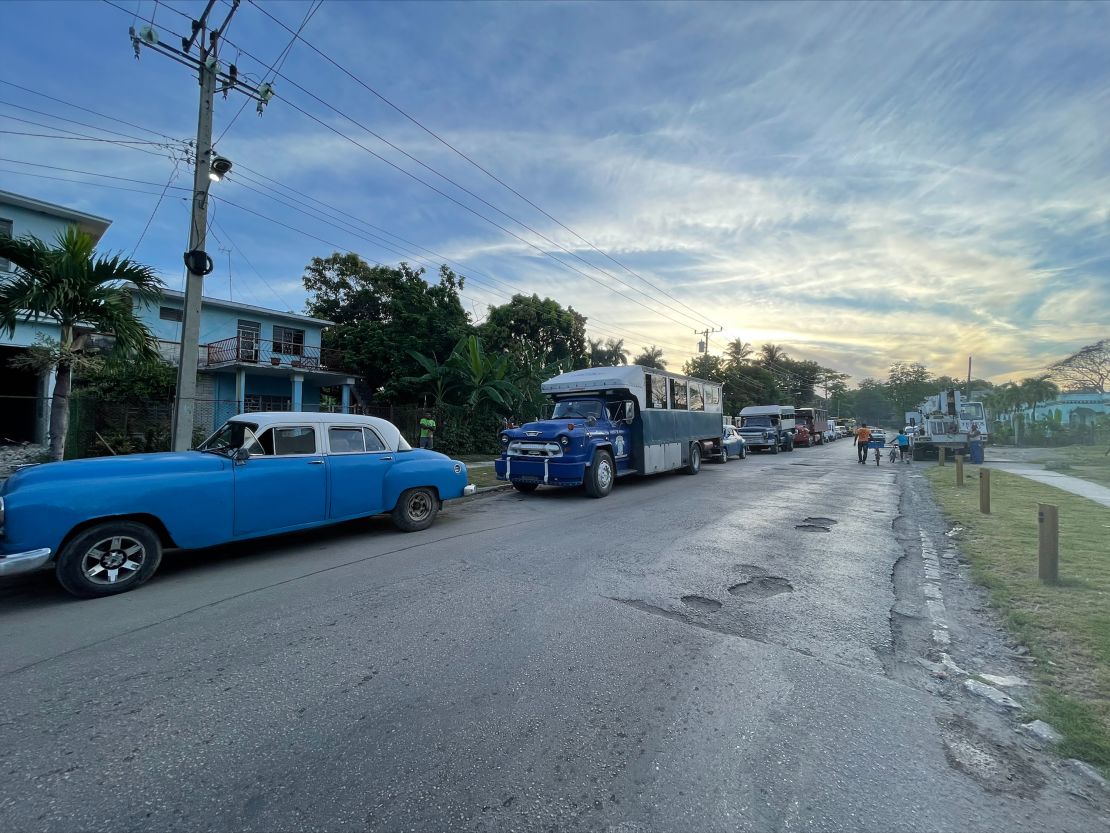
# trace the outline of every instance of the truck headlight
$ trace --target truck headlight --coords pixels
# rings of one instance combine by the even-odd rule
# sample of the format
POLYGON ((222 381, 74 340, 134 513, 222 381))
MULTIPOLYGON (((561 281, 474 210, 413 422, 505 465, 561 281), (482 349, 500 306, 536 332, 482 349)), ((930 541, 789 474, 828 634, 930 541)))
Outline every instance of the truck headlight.
POLYGON ((505 434, 501 434, 503 435, 500 435, 500 441, 504 444, 508 444, 509 440, 509 436, 505 434))
POLYGON ((565 447, 569 444, 569 438, 565 435, 561 435, 559 439, 560 444, 565 447))

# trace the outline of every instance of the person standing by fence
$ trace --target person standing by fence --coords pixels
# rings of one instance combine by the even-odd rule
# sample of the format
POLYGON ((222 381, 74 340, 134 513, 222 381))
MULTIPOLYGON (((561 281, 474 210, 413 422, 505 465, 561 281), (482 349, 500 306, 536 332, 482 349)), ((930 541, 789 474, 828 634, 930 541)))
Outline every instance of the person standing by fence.
POLYGON ((860 428, 855 431, 855 443, 857 450, 858 462, 861 464, 866 464, 870 439, 871 435, 871 431, 866 423, 863 423, 860 428))
POLYGON ((430 411, 425 411, 423 416, 419 422, 420 429, 419 444, 420 448, 432 449, 434 446, 434 435, 437 425, 435 419, 430 411))

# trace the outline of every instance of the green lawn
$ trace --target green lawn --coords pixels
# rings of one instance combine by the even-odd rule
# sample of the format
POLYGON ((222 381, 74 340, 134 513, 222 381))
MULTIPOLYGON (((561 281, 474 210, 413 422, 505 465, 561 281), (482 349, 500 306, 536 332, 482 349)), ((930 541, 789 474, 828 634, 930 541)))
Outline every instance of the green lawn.
POLYGON ((1102 446, 1068 446, 1046 450, 1044 456, 1035 458, 1032 462, 1044 463, 1048 468, 1110 487, 1110 455, 1107 455, 1107 448, 1102 446))
POLYGON ((505 481, 498 481, 495 476, 495 471, 493 466, 476 467, 472 465, 468 465, 469 482, 479 487, 479 488, 502 484, 505 481))
POLYGON ((1013 635, 1026 645, 1037 660, 1036 673, 1042 687, 1037 714, 1064 734, 1059 750, 1062 755, 1087 760, 1110 774, 1110 545, 1110 510, 1086 499, 1004 472, 992 470, 992 515, 979 514, 978 466, 966 466, 967 486, 956 488, 954 466, 930 467, 926 473, 945 515, 965 528, 959 538, 961 549, 970 560, 975 578, 990 590, 991 603, 1002 613, 1013 635), (1051 587, 1038 580, 1038 502, 1059 506, 1059 584, 1051 587))

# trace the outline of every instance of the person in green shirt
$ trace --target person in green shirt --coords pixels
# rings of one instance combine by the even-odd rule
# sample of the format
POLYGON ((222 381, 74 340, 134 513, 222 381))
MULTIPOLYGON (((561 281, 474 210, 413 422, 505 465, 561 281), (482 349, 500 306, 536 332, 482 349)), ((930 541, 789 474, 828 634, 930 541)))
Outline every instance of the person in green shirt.
POLYGON ((420 429, 419 446, 422 448, 433 449, 434 434, 436 427, 436 422, 432 416, 432 412, 426 411, 423 417, 419 422, 420 429))

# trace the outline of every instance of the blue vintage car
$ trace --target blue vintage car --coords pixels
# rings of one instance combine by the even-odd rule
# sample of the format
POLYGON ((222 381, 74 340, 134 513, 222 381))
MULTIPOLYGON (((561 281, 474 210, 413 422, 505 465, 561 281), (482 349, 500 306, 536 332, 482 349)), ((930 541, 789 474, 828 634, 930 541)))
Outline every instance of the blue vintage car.
POLYGON ((142 454, 44 464, 20 470, 0 487, 0 577, 53 567, 59 583, 72 594, 83 597, 103 596, 134 589, 154 575, 165 547, 200 548, 391 512, 394 525, 407 532, 430 527, 444 501, 473 493, 464 464, 433 451, 411 448, 394 425, 382 419, 350 415, 292 412, 241 414, 229 420, 193 452, 142 454))

